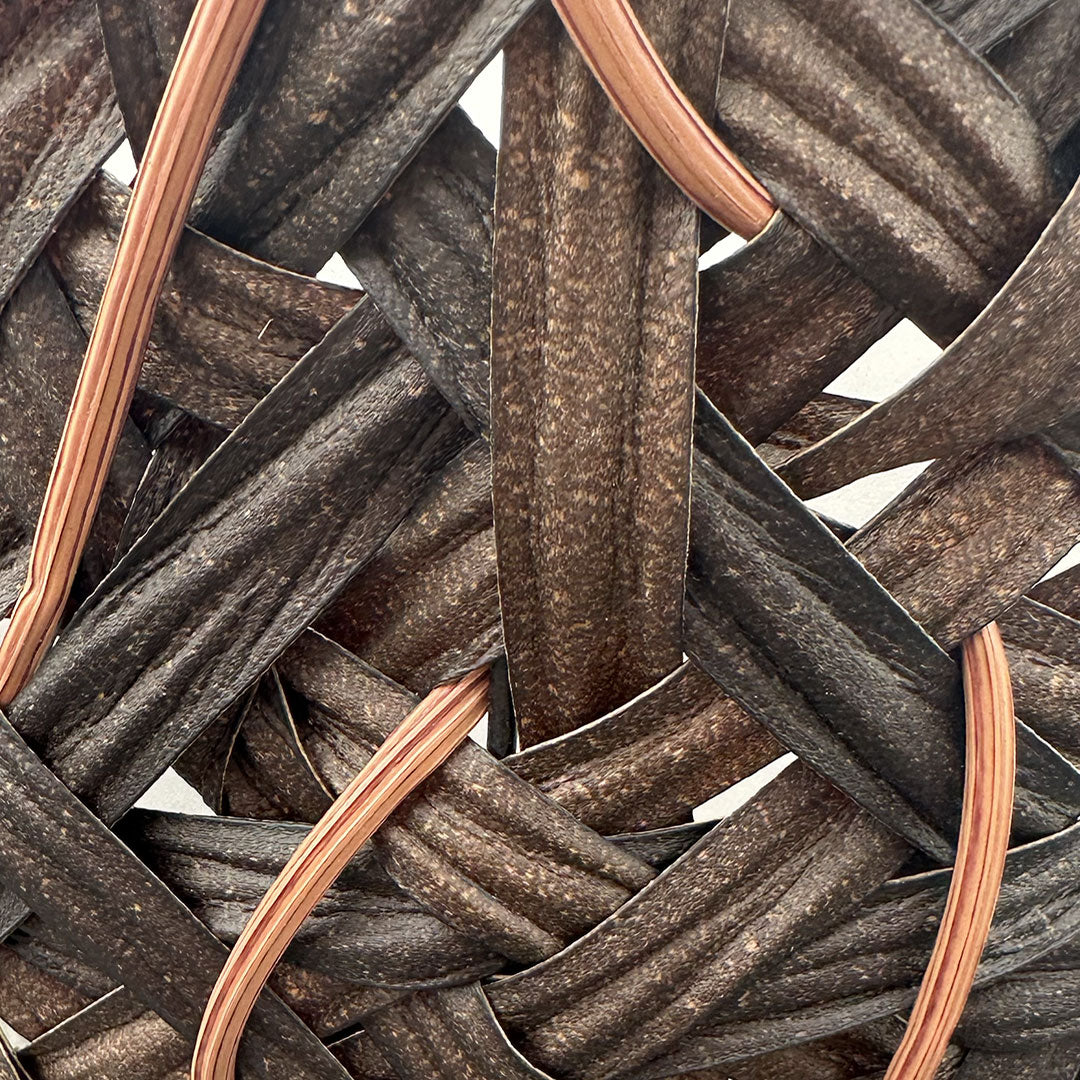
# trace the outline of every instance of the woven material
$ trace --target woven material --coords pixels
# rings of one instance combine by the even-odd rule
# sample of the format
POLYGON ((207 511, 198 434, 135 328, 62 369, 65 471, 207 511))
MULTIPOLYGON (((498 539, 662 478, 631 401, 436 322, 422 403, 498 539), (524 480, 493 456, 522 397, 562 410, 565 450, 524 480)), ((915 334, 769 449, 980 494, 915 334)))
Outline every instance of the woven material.
MULTIPOLYGON (((201 1013, 228 947, 300 838, 430 687, 487 662, 495 676, 487 748, 466 743, 356 858, 287 952, 245 1035, 238 1075, 296 1080, 652 1080, 688 1073, 703 1080, 870 1080, 884 1074, 925 968, 948 888, 963 782, 963 711, 955 646, 991 619, 1000 622, 1013 672, 1020 749, 1013 845, 980 975, 939 1075, 958 1080, 1076 1080, 1080 1060, 1080 655, 1080 574, 1041 579, 1080 538, 1080 360, 1080 194, 1080 0, 641 0, 634 7, 678 80, 782 207, 764 232, 729 259, 698 273, 698 252, 720 238, 634 141, 548 8, 525 0, 399 0, 367 4, 272 0, 229 101, 159 312, 139 388, 60 637, 0 723, 0 1014, 30 1045, 0 1057, 0 1074, 42 1080, 177 1080, 185 1075, 201 1013), (925 374, 875 407, 823 391, 903 316, 945 349, 925 374), (819 516, 804 500, 902 463, 933 462, 894 502, 858 531, 819 516), (487 60, 506 45, 502 150, 497 154, 453 103, 487 60), (721 824, 693 824, 692 809, 789 750, 799 758, 721 824), (131 810, 170 765, 198 789, 217 817, 131 810), (311 278, 336 250, 362 283, 363 294, 311 278)), ((13 0, 0 25, 0 596, 16 597, 63 418, 122 223, 128 192, 98 168, 125 133, 139 155, 192 8, 167 0, 13 0)))

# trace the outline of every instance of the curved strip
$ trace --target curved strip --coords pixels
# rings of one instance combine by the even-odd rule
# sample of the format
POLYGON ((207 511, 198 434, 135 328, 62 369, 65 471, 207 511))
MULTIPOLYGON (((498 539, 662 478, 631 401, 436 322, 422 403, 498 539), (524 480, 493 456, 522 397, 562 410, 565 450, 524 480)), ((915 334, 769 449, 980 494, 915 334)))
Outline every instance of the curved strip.
POLYGON ((695 204, 723 225, 746 239, 765 229, 776 207, 765 189, 712 130, 677 86, 626 0, 552 0, 555 7, 575 44, 614 104, 648 152, 695 204))
POLYGON ((136 383, 158 299, 225 100, 261 15, 266 0, 199 0, 155 121, 62 435, 40 515, 26 579, 0 646, 0 705, 7 706, 34 673, 55 633, 95 514, 136 383))
POLYGON ((233 949, 211 993, 196 1044, 191 1073, 192 1080, 233 1080, 239 1039, 257 999, 273 969, 305 919, 358 850, 414 788, 444 762, 486 711, 489 677, 486 669, 478 669, 454 684, 438 687, 409 713, 304 839, 256 908, 233 949))
POLYGON ((1011 824, 1015 767, 1015 725, 1009 668, 997 623, 991 623, 964 641, 962 648, 967 725, 965 782, 962 819, 956 863, 944 913, 930 961, 903 1038, 884 1080, 932 1080, 967 1000, 990 927, 1001 883, 1011 824))

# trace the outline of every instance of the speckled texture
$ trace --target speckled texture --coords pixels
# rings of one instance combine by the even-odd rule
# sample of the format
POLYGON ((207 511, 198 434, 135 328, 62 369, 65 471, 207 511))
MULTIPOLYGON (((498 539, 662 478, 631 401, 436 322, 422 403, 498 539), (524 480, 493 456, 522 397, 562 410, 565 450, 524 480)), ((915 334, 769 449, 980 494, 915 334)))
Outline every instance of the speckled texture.
POLYGON ((734 145, 780 203, 880 293, 937 339, 947 340, 961 330, 987 302, 1037 236, 1052 211, 1049 161, 1035 124, 1000 82, 915 0, 760 0, 732 5, 717 112, 734 145))
MULTIPOLYGON (((686 649, 719 684, 782 741, 915 845, 942 855, 942 837, 955 837, 957 809, 952 792, 959 789, 962 729, 957 668, 935 643, 750 451, 718 413, 699 401, 695 450, 695 487, 686 611, 686 649)), ((1016 828, 1022 836, 1037 836, 1069 824, 1080 804, 1080 775, 1028 732, 1021 732, 1019 755, 1024 767, 1018 786, 1016 828)))
POLYGON ((1027 258, 979 319, 933 365, 896 394, 872 408, 851 425, 796 457, 780 470, 787 481, 806 497, 833 489, 873 471, 940 456, 958 454, 989 441, 1033 433, 1054 425, 1078 411, 1076 359, 1072 344, 1080 328, 1080 303, 1076 303, 1077 277, 1073 265, 1077 224, 1080 220, 1080 192, 1074 189, 1027 258))
MULTIPOLYGON (((550 954, 609 913, 653 876, 652 871, 636 858, 620 852, 516 777, 475 745, 464 744, 436 777, 380 831, 374 845, 393 879, 453 925, 493 944, 501 953, 522 961, 534 961, 550 954), (517 868, 515 874, 505 874, 508 865, 517 868)), ((325 742, 341 725, 344 736, 337 736, 339 749, 322 775, 332 790, 339 791, 365 761, 375 741, 412 705, 412 696, 396 691, 397 706, 387 716, 385 704, 366 724, 362 709, 374 705, 368 682, 374 677, 351 656, 310 639, 283 661, 286 677, 327 715, 305 737, 325 742)), ((319 751, 311 745, 308 756, 319 761, 319 751)))
MULTIPOLYGON (((1011 608, 1001 619, 1002 632, 1015 681, 1014 697, 1017 716, 1029 724, 1073 761, 1080 761, 1080 733, 1076 721, 1077 711, 1080 707, 1080 624, 1068 616, 1032 600, 1022 600, 1011 608)), ((1037 589, 1033 595, 1041 597, 1037 589)))
POLYGON ((477 439, 433 480, 407 516, 319 622, 320 629, 394 679, 423 693, 441 680, 471 669, 502 650, 491 509, 490 456, 486 442, 477 439))
POLYGON ((478 428, 486 426, 489 391, 488 357, 490 352, 491 256, 496 151, 460 110, 455 110, 433 135, 393 188, 341 250, 344 260, 414 356, 421 362, 449 401, 478 428))
POLYGON ((81 615, 11 712, 14 721, 65 779, 107 819, 114 820, 207 723, 238 696, 319 612, 392 529, 428 478, 460 444, 462 427, 423 392, 423 374, 400 351, 366 304, 361 304, 284 380, 126 556, 81 615), (289 541, 278 549, 286 560, 272 573, 250 559, 250 545, 267 543, 267 531, 289 541), (139 655, 139 677, 115 680, 114 656, 120 649, 132 664, 139 655), (209 618, 209 610, 199 611, 197 597, 220 612, 227 591, 237 599, 233 617, 209 618), (192 648, 193 635, 219 635, 218 648, 192 648), (273 583, 290 598, 272 599, 273 583), (148 707, 157 711, 158 721, 151 724, 148 707), (97 738, 82 736, 92 726, 97 738))
POLYGON ((91 1004, 91 999, 71 988, 59 979, 24 959, 12 948, 5 944, 0 950, 0 986, 3 994, 0 1003, 6 1022, 26 1038, 36 1038, 81 1009, 91 1004))
MULTIPOLYGON (((638 1074, 651 1080, 692 1069, 723 1065, 898 1013, 912 1000, 928 956, 949 881, 946 871, 895 879, 866 898, 851 917, 804 942, 787 957, 746 988, 741 999, 684 1041, 679 1049, 647 1066, 638 1074)), ((994 1023, 1015 1025, 1017 999, 996 995, 994 981, 1027 965, 1050 966, 1042 957, 1047 950, 1076 950, 1069 942, 1076 935, 1078 908, 1074 877, 1080 832, 1075 826, 1045 842, 1014 850, 1007 861, 997 919, 992 929, 979 978, 988 988, 977 987, 972 998, 973 1013, 998 1014, 971 1043, 1002 1050, 1015 1035, 1011 1030, 1002 1040, 988 1037, 994 1023)), ((1075 1016, 1075 998, 1060 1008, 1060 1016, 1075 1016)), ((771 797, 768 791, 757 798, 761 804, 771 797)))
MULTIPOLYGON (((359 299, 359 293, 281 271, 216 243, 190 229, 183 236, 159 304, 139 384, 142 389, 172 401, 205 420, 231 428, 236 426, 257 402, 359 299)), ((69 215, 47 251, 85 333, 91 330, 127 206, 128 190, 101 175, 69 215)))
POLYGON ((784 753, 782 746, 746 714, 691 662, 686 663, 643 695, 567 737, 543 743, 505 761, 508 766, 595 829, 607 832, 647 829, 687 821, 694 807, 710 792, 720 791, 784 753))
POLYGON ((603 1077, 627 1072, 675 1046, 696 1025, 707 1022, 755 981, 751 969, 787 955, 810 926, 822 929, 843 918, 880 877, 900 866, 905 846, 828 785, 797 768, 774 782, 767 796, 718 827, 654 883, 597 930, 542 967, 498 983, 488 992, 498 1015, 519 1037, 530 1059, 557 1075, 603 1077), (649 977, 658 965, 666 972, 664 978, 649 977))
POLYGON ((155 1014, 138 1003, 122 990, 118 990, 63 1026, 35 1041, 24 1053, 23 1057, 33 1076, 43 1080, 96 1080, 100 1077, 122 1075, 128 1080, 188 1080, 191 1045, 155 1014))
POLYGON ((495 1018, 482 992, 476 986, 437 993, 414 995, 405 1006, 369 1018, 367 1032, 393 1066, 396 1076, 408 1080, 551 1080, 513 1047, 495 1018))
MULTIPOLYGON (((213 976, 226 955, 222 944, 60 782, 18 736, 6 719, 0 716, 0 779, 8 807, 19 806, 22 827, 3 825, 0 861, 5 885, 24 899, 30 899, 46 924, 81 955, 136 991, 142 1000, 189 1038, 193 1035, 213 976), (47 860, 42 872, 37 869, 39 856, 47 860)), ((261 1000, 242 1059, 240 1076, 342 1079, 346 1075, 314 1037, 281 1003, 269 997, 261 1000)))
POLYGON ((778 213, 763 232, 731 257, 701 273, 699 280, 699 322, 696 374, 698 386, 750 442, 760 442, 788 420, 899 320, 900 315, 833 254, 785 214, 778 213))
POLYGON ((950 25, 954 32, 974 51, 981 52, 1016 31, 1049 7, 1054 6, 1055 0, 925 0, 925 6, 950 25))
POLYGON ((1077 107, 1080 102, 1080 72, 1075 62, 1080 35, 1080 7, 1071 3, 1056 3, 1048 5, 1042 0, 1043 11, 1020 26, 994 49, 989 58, 1009 86, 1014 89, 1037 123, 1049 150, 1057 150, 1075 123, 1077 107))
MULTIPOLYGON (((536 0, 472 0, 447 6, 431 0, 386 0, 368 5, 351 0, 305 0, 273 3, 239 80, 196 199, 193 219, 200 229, 245 251, 290 269, 314 273, 355 229, 477 73, 536 0)), ((114 66, 120 100, 140 135, 145 129, 147 92, 161 86, 178 44, 170 3, 148 0, 144 3, 104 3, 111 55, 121 58, 114 66)))
POLYGON ((0 305, 5 303, 44 245, 56 224, 123 135, 93 0, 12 0, 4 5, 0 35, 0 305))
MULTIPOLYGON (((507 56, 506 114, 496 193, 492 349, 492 461, 496 543, 505 644, 519 729, 528 744, 588 722, 648 687, 680 661, 678 610, 683 590, 681 559, 686 547, 693 378, 697 214, 647 156, 610 105, 552 13, 541 13, 519 34, 507 56)), ((681 58, 682 86, 700 102, 714 86, 717 56, 688 47, 709 7, 690 2, 642 8, 662 51, 681 58)))
MULTIPOLYGON (((958 667, 942 648, 995 615, 1009 650, 1021 746, 1014 850, 978 983, 937 1080, 1069 1080, 1080 1064, 1080 611, 1078 572, 1032 586, 1076 536, 1079 435, 1070 366, 1074 206, 988 309, 991 294, 1050 216, 1079 162, 1074 39, 1080 3, 931 0, 735 0, 639 4, 677 76, 707 110, 718 70, 721 116, 789 211, 735 257, 696 275, 698 218, 636 148, 546 13, 512 42, 498 212, 494 213, 495 153, 452 102, 530 0, 273 0, 227 110, 193 219, 218 240, 188 229, 155 328, 133 414, 135 455, 121 460, 119 491, 98 519, 123 559, 87 601, 110 564, 102 544, 39 677, 9 711, 36 756, 0 721, 0 1013, 35 1042, 16 1058, 0 1042, 0 1073, 24 1068, 31 1080, 184 1080, 200 1003, 229 942, 309 821, 323 812, 385 733, 435 683, 484 661, 497 665, 493 754, 470 743, 362 851, 273 974, 274 1019, 249 1038, 244 1076, 346 1076, 365 1080, 881 1080, 940 919, 960 794, 958 667), (839 398, 826 387, 906 310, 944 342, 984 312, 941 360, 932 397, 903 398, 902 421, 835 463, 870 404, 839 398), (816 515, 768 467, 810 465, 804 491, 823 489, 902 458, 940 459, 859 532, 816 515), (127 812, 134 798, 172 763, 199 788, 218 819, 127 812), (539 558, 504 566, 498 595, 491 483, 501 537, 526 521, 558 539, 539 558), (337 245, 368 297, 261 263, 245 250, 312 272, 337 245), (720 824, 690 820, 697 804, 745 778, 764 786, 720 824), (523 658, 575 706, 534 710, 523 658), (542 600, 533 638, 523 638, 510 571, 542 600), (768 780, 746 776, 791 746, 804 758, 768 780), (697 357, 698 425, 692 474, 689 411, 697 357), (506 615, 516 702, 510 703, 500 616, 506 615), (515 504, 512 479, 548 487, 515 504), (564 617, 560 573, 574 635, 551 629, 564 617)), ((86 71, 104 72, 92 7, 58 0, 16 0, 0 19, 0 114, 23 125, 1 151, 46 147, 42 170, 0 168, 0 190, 48 195, 26 228, 0 233, 0 257, 30 270, 0 316, 0 550, 11 567, 23 553, 61 414, 66 381, 89 330, 126 199, 117 183, 92 177, 86 71), (45 76, 71 99, 23 109, 45 76), (78 19, 79 32, 50 39, 51 20, 78 19)), ((137 157, 191 2, 99 0, 111 70, 137 157)))
MULTIPOLYGON (((45 260, 37 261, 0 315, 0 408, 6 417, 0 442, 0 473, 2 485, 4 551, 0 572, 0 606, 11 604, 26 574, 29 550, 70 400, 87 342, 68 306, 63 293, 45 260)), ((129 423, 122 437, 77 579, 77 595, 84 598, 110 568, 135 488, 149 458, 148 445, 135 427, 129 423)))
POLYGON ((948 650, 981 626, 994 619, 1047 573, 1080 537, 1080 478, 1058 451, 1047 441, 1030 437, 933 465, 846 545, 879 580, 887 581, 893 596, 948 650))

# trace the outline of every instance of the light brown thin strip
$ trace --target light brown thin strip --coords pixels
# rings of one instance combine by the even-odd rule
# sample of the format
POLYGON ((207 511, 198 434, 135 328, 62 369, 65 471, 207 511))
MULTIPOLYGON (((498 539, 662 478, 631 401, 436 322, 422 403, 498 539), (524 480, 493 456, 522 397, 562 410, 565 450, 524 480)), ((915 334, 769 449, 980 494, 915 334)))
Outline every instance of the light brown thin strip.
POLYGON ((434 689, 385 740, 376 753, 305 838, 258 905, 227 960, 208 1001, 196 1045, 191 1072, 192 1080, 233 1080, 238 1043, 256 1001, 271 972, 303 922, 353 856, 409 793, 449 757, 486 710, 489 678, 486 669, 480 669, 455 684, 434 689))
POLYGON ((759 183, 703 119, 676 84, 626 0, 552 0, 555 7, 575 44, 614 104, 648 152, 692 201, 717 221, 746 239, 756 235, 767 225, 776 207, 767 190, 759 183))
POLYGON ((993 622, 963 642, 963 663, 967 724, 965 780, 962 820, 957 857, 945 910, 930 961, 903 1038, 887 1072, 885 1080, 932 1080, 966 1003, 987 938, 1001 884, 1011 824, 1015 767, 1015 723, 1008 665, 999 629, 993 622))
POLYGON ((94 517, 134 390, 164 278, 173 257, 219 116, 266 0, 198 0, 153 127, 60 442, 35 535, 27 577, 0 645, 0 707, 9 704, 34 672, 55 634, 94 517))

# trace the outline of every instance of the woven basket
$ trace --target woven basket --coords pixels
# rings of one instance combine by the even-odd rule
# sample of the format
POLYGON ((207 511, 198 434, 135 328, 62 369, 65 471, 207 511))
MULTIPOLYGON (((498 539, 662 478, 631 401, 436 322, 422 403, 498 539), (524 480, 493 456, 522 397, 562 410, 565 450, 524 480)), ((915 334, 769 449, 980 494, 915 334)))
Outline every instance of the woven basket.
MULTIPOLYGON (((0 1014, 14 1032, 0 1075, 38 1080, 176 1080, 187 1075, 201 1015, 230 946, 295 847, 423 694, 478 667, 492 666, 487 747, 465 742, 354 858, 277 966, 243 1040, 237 1075, 295 1080, 725 1080, 869 1080, 885 1075, 927 966, 949 889, 964 787, 964 712, 958 645, 995 619, 1005 640, 1015 696, 1018 766, 1010 852, 982 965, 938 1075, 959 1080, 1077 1080, 1080 1044, 1080 574, 1043 578, 1080 538, 1080 196, 1067 194, 1080 166, 1080 0, 639 0, 634 7, 676 80, 782 208, 746 247, 699 273, 698 256, 722 237, 641 148, 550 9, 531 0, 271 0, 228 100, 152 329, 147 357, 57 641, 0 720, 0 1014), (824 389, 904 317, 945 349, 923 374, 879 405, 833 396, 824 389), (867 525, 853 531, 803 502, 901 464, 933 462, 867 525), (501 47, 507 65, 499 157, 454 102, 501 47), (216 817, 132 809, 170 766, 198 790, 216 817), (798 757, 718 823, 692 821, 693 809, 792 750, 798 757), (364 294, 312 276, 338 251, 364 294)), ((6 605, 18 595, 67 409, 131 194, 99 167, 125 135, 139 158, 194 5, 173 0, 8 0, 0 16, 0 592, 6 605)))

